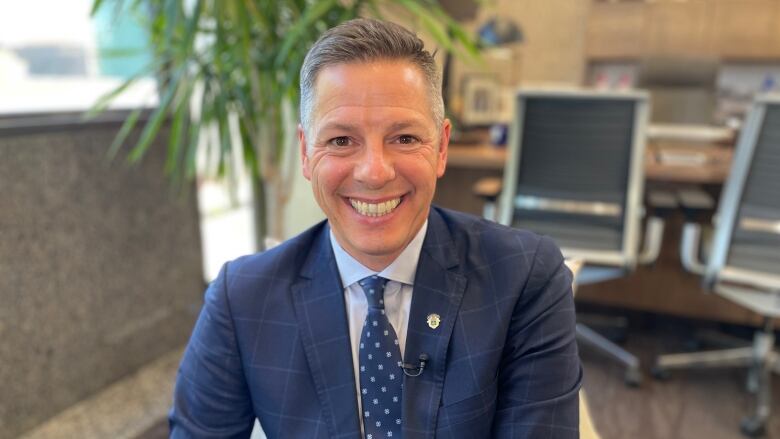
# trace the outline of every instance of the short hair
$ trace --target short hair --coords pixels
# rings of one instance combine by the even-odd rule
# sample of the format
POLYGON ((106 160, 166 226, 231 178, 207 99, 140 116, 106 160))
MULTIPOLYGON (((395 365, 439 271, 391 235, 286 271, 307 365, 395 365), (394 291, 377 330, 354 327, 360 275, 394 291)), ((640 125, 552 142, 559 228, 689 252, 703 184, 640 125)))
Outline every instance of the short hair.
POLYGON ((434 55, 424 49, 424 42, 410 31, 399 25, 389 22, 372 19, 357 18, 343 23, 326 31, 311 48, 304 59, 300 74, 300 119, 304 130, 310 129, 311 117, 315 102, 315 84, 319 72, 325 68, 336 64, 357 63, 385 60, 406 60, 421 70, 427 83, 433 118, 436 125, 440 127, 444 118, 444 107, 441 89, 441 78, 434 60, 434 55))

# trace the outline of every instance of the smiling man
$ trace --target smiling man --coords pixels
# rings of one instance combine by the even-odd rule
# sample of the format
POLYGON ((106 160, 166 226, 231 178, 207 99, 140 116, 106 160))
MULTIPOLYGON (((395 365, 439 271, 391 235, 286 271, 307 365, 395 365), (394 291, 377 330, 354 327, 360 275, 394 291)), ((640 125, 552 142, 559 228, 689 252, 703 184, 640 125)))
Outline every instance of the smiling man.
POLYGON ((301 72, 301 124, 299 134, 303 172, 328 219, 272 250, 227 263, 206 292, 206 301, 181 364, 170 419, 171 437, 248 437, 256 417, 269 438, 578 438, 578 391, 582 377, 574 336, 574 312, 569 273, 557 248, 546 238, 431 205, 437 180, 445 171, 451 123, 444 118, 439 76, 432 57, 414 34, 394 24, 358 18, 330 30, 309 51, 301 72))
POLYGON ((331 230, 344 250, 372 270, 381 271, 400 255, 427 220, 437 178, 444 174, 450 129, 449 121, 437 120, 433 113, 429 88, 420 69, 406 60, 380 59, 372 62, 336 64, 320 71, 316 82, 317 95, 306 131, 300 130, 304 176, 311 181, 315 197, 328 218, 331 230))

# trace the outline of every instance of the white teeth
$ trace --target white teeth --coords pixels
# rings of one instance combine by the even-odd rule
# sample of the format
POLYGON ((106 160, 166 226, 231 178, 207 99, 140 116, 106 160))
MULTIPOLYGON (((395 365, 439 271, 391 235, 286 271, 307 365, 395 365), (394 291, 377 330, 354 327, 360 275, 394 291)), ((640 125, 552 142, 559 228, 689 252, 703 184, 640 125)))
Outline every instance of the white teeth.
POLYGON ((379 203, 374 204, 352 199, 349 200, 353 208, 360 214, 365 216, 376 217, 385 215, 392 212, 397 207, 401 200, 400 198, 398 198, 379 203))

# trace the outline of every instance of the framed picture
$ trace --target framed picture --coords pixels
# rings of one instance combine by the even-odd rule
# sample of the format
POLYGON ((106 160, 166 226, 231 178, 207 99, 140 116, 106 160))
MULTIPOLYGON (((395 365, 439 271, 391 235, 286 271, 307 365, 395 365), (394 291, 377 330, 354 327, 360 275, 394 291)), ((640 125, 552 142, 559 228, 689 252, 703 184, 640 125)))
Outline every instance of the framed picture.
POLYGON ((495 76, 486 74, 472 74, 464 77, 462 86, 463 94, 463 105, 461 117, 461 122, 467 126, 484 126, 493 124, 499 121, 501 112, 501 100, 502 88, 495 76))

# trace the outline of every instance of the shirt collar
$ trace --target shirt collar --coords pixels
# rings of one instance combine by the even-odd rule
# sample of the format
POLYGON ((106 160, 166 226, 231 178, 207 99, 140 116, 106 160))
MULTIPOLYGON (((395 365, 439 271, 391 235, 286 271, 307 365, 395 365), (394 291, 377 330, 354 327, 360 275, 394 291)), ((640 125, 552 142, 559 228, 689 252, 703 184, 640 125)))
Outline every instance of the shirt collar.
POLYGON ((356 282, 370 275, 378 275, 387 279, 404 284, 413 285, 417 266, 428 224, 427 218, 425 222, 412 240, 402 252, 392 263, 379 273, 366 267, 356 260, 343 249, 337 241, 329 226, 329 235, 343 287, 347 287, 356 282))

